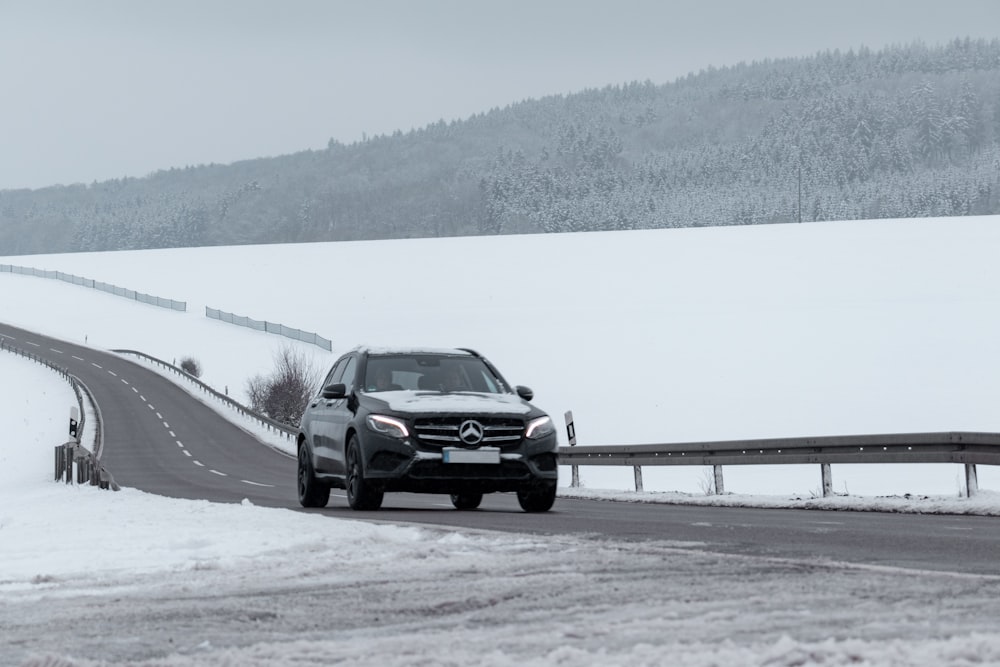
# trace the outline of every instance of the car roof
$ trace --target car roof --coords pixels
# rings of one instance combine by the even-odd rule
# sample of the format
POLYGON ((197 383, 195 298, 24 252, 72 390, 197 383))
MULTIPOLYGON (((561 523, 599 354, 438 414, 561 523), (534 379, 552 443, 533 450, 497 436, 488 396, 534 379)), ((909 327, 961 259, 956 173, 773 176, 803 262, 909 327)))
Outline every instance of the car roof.
POLYGON ((460 356, 480 356, 471 350, 464 348, 442 348, 420 347, 408 347, 400 346, 396 347, 376 346, 359 346, 356 350, 364 354, 371 356, 414 355, 437 355, 460 356))

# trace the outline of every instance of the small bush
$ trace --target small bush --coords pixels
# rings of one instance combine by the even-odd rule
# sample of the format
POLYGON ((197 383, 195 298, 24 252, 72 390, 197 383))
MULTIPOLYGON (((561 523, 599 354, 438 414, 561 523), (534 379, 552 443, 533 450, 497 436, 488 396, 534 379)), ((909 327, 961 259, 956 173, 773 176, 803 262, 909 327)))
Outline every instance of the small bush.
POLYGON ((180 368, 194 377, 199 378, 202 372, 200 364, 198 361, 190 357, 185 357, 181 359, 180 368))
POLYGON ((246 388, 251 409, 275 420, 293 427, 297 427, 307 404, 312 397, 320 379, 320 373, 312 368, 303 355, 285 346, 275 357, 275 371, 267 377, 258 375, 248 381, 246 388))

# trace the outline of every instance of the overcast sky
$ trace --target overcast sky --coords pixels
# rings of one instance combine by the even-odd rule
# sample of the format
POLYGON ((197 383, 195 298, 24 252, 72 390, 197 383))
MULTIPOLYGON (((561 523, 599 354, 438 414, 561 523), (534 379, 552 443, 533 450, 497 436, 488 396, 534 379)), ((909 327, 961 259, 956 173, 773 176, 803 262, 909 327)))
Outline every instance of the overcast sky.
POLYGON ((362 137, 421 127, 441 119, 450 121, 526 99, 637 80, 665 83, 700 69, 774 57, 810 55, 825 49, 874 48, 920 40, 933 45, 957 37, 1000 37, 1000 0, 521 0, 356 0, 0 0, 0 190, 143 176, 159 169, 239 160, 324 148, 331 137, 348 144, 362 137))

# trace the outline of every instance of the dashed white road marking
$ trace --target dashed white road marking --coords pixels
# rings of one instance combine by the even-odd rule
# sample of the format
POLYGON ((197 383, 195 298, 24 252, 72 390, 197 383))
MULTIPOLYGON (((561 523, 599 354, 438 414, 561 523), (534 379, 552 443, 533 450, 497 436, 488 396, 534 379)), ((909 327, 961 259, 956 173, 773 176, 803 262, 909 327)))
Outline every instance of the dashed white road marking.
POLYGON ((184 446, 182 442, 178 440, 177 439, 176 443, 180 448, 184 448, 184 446))
POLYGON ((150 410, 155 412, 155 407, 151 404, 147 404, 150 410))
POLYGON ((72 355, 72 358, 81 361, 85 361, 83 358, 76 355, 72 355))
POLYGON ((108 372, 111 376, 116 377, 118 377, 117 374, 110 370, 108 370, 108 372))
POLYGON ((146 400, 144 396, 140 394, 140 396, 139 396, 142 401, 145 402, 146 400))
POLYGON ((35 347, 39 347, 41 346, 37 343, 29 341, 25 341, 25 344, 30 345, 35 347))
MULTIPOLYGON (((192 455, 188 450, 184 449, 182 451, 186 456, 191 457, 192 455)), ((201 465, 199 462, 198 465, 201 465)))
POLYGON ((53 348, 49 347, 50 351, 59 354, 63 354, 63 351, 53 348))
POLYGON ((128 385, 130 384, 126 379, 122 378, 121 377, 121 382, 126 385, 128 385))
POLYGON ((200 467, 204 467, 204 464, 197 460, 194 460, 193 463, 198 466, 200 467))
MULTIPOLYGON (((138 394, 139 393, 137 388, 133 387, 132 388, 133 392, 138 394)), ((141 396, 140 397, 141 399, 141 396)))
POLYGON ((176 437, 175 433, 173 431, 169 431, 170 436, 172 437, 176 437))
POLYGON ((239 480, 246 484, 256 486, 258 487, 275 488, 274 485, 259 483, 248 480, 239 480))
POLYGON ((92 362, 91 361, 91 365, 96 368, 100 369, 104 369, 99 364, 92 362))
MULTIPOLYGON (((169 430, 169 424, 165 421, 163 421, 163 426, 169 430)), ((171 435, 173 436, 172 432, 171 435)))
POLYGON ((219 476, 227 477, 228 475, 227 474, 213 469, 209 469, 209 473, 210 472, 219 476))
POLYGON ((161 413, 157 412, 156 414, 157 418, 162 420, 163 418, 161 413))

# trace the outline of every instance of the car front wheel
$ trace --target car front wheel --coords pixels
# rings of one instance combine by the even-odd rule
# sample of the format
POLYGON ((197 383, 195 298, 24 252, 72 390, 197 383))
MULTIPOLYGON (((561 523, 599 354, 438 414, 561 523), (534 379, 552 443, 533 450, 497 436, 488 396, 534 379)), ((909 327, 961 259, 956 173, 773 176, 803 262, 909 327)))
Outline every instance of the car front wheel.
POLYGON ((549 510, 553 505, 556 497, 557 487, 556 482, 548 482, 528 490, 517 492, 518 501, 523 510, 527 512, 544 512, 549 510))
POLYGON ((299 448, 298 455, 297 478, 298 499, 301 505, 308 508, 326 507, 330 493, 330 487, 316 478, 307 446, 303 443, 299 448))
POLYGON ((357 510, 376 510, 380 508, 383 500, 384 492, 370 481, 365 479, 360 450, 356 437, 352 437, 348 444, 347 453, 347 482, 346 487, 348 502, 351 508, 357 510))

